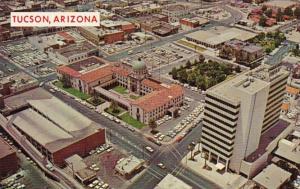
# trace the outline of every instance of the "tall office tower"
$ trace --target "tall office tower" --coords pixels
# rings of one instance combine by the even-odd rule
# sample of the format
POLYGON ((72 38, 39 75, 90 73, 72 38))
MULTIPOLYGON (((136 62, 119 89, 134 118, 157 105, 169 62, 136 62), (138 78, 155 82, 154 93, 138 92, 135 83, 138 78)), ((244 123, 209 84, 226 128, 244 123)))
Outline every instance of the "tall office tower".
POLYGON ((281 105, 284 97, 285 87, 289 73, 277 66, 273 67, 266 65, 262 65, 253 70, 245 72, 229 80, 227 80, 207 90, 205 101, 206 102, 204 114, 204 118, 201 139, 202 151, 208 153, 211 161, 215 163, 222 163, 227 171, 228 168, 239 173, 241 166, 241 162, 248 156, 258 148, 260 140, 262 134, 276 124, 279 119, 281 105))

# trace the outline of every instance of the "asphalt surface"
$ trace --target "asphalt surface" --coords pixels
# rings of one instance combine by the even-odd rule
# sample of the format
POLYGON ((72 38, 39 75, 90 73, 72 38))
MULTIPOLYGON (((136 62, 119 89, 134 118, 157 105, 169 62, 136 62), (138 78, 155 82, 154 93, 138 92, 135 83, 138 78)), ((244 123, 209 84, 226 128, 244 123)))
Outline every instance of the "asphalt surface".
MULTIPOLYGON (((181 165, 180 162, 184 156, 188 153, 187 146, 193 141, 197 141, 201 134, 201 126, 200 124, 195 128, 179 143, 159 147, 149 141, 139 132, 133 132, 110 120, 76 101, 70 97, 59 92, 56 92, 52 94, 65 102, 72 107, 92 120, 98 123, 106 129, 106 135, 108 140, 112 143, 125 150, 136 157, 145 159, 148 163, 149 166, 143 174, 128 188, 133 189, 153 189, 156 184, 169 172, 191 185, 195 189, 205 189, 218 188, 217 186, 188 170, 181 165), (156 166, 159 163, 164 163, 167 167, 166 171, 156 166), (153 154, 145 150, 145 146, 151 146, 154 150, 153 154)), ((48 86, 44 87, 48 90, 48 86)))

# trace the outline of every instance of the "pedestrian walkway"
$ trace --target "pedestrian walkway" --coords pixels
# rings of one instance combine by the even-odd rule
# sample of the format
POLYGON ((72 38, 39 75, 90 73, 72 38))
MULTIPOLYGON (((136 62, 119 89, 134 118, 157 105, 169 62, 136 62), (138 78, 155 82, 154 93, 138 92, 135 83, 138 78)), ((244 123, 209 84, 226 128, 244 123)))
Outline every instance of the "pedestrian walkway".
MULTIPOLYGON (((211 163, 212 162, 206 161, 207 165, 212 168, 212 170, 208 170, 203 168, 205 164, 205 159, 201 157, 201 154, 196 155, 194 158, 196 160, 190 160, 191 154, 191 153, 188 153, 181 161, 181 162, 185 167, 199 175, 216 184, 220 186, 221 188, 226 189, 237 189, 244 185, 247 181, 247 179, 238 174, 226 172, 222 173, 217 172, 217 168, 216 168, 215 164, 211 163)), ((194 151, 193 154, 194 153, 198 150, 198 146, 196 146, 194 151)))

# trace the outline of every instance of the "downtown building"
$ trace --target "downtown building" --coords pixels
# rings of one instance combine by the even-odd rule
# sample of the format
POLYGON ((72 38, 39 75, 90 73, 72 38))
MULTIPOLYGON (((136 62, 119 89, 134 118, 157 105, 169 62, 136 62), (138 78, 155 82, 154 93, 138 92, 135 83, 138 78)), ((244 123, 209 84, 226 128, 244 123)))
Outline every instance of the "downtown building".
POLYGON ((201 137, 202 152, 207 153, 210 161, 216 164, 221 164, 226 170, 230 170, 241 174, 247 177, 251 177, 266 165, 269 154, 268 147, 276 138, 282 136, 288 126, 282 123, 279 119, 282 103, 285 93, 285 88, 289 73, 283 70, 279 67, 272 67, 267 65, 263 65, 253 70, 245 72, 229 80, 227 80, 209 89, 206 94, 205 103, 205 107, 202 132, 201 137))

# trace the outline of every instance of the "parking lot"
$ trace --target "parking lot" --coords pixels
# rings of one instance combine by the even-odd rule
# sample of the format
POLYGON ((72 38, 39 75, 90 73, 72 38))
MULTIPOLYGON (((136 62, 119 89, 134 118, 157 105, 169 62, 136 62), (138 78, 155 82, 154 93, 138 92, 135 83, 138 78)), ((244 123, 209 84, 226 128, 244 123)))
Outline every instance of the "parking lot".
POLYGON ((141 40, 135 39, 119 42, 112 44, 108 44, 101 46, 101 50, 107 54, 111 55, 118 52, 130 49, 136 47, 140 45, 147 44, 145 43, 152 42, 154 39, 154 37, 150 36, 152 37, 147 37, 149 38, 145 41, 146 40, 141 40))
POLYGON ((130 57, 122 59, 121 61, 128 64, 135 60, 142 59, 146 64, 149 68, 153 69, 163 65, 168 65, 166 64, 172 63, 176 61, 180 61, 192 56, 194 56, 194 53, 188 50, 186 50, 173 44, 170 43, 163 46, 155 48, 152 48, 151 50, 144 52, 140 52, 130 57))
POLYGON ((223 9, 222 8, 214 7, 215 8, 201 9, 200 9, 194 12, 197 16, 213 20, 223 20, 228 18, 232 15, 230 13, 223 9))
POLYGON ((201 114, 204 110, 204 106, 202 102, 196 102, 190 98, 186 98, 184 105, 184 106, 181 107, 179 112, 180 116, 176 118, 172 118, 169 116, 165 116, 162 118, 156 121, 157 125, 158 125, 157 129, 159 132, 148 139, 159 145, 163 142, 167 143, 175 140, 179 142, 182 139, 186 136, 188 132, 189 132, 199 124, 202 120, 201 114))
MULTIPOLYGON (((127 156, 122 152, 117 149, 115 149, 112 145, 108 144, 103 144, 105 145, 100 146, 95 149, 90 151, 90 155, 85 158, 84 157, 84 161, 88 167, 88 169, 95 171, 97 175, 97 178, 91 182, 86 185, 85 187, 91 189, 91 188, 96 189, 111 189, 116 188, 118 189, 123 187, 126 180, 116 174, 115 169, 115 164, 116 166, 118 160, 127 156)), ((64 169, 68 174, 72 175, 72 170, 68 167, 64 169)))
POLYGON ((35 162, 30 159, 30 158, 23 154, 21 150, 20 150, 16 148, 18 147, 14 146, 13 140, 1 131, 0 133, 0 137, 4 137, 3 138, 8 144, 12 146, 16 149, 18 158, 19 158, 20 170, 15 174, 5 179, 0 182, 3 186, 0 186, 1 189, 11 188, 18 189, 30 188, 31 189, 42 189, 40 188, 54 189, 59 188, 57 184, 53 181, 45 176, 43 172, 38 168, 35 162))
POLYGON ((16 74, 19 70, 15 65, 11 63, 7 60, 1 56, 0 57, 0 78, 1 78, 11 75, 16 74))
POLYGON ((15 64, 29 71, 35 75, 39 77, 45 76, 47 75, 55 72, 55 68, 56 64, 53 60, 50 60, 46 54, 44 52, 40 51, 34 47, 26 40, 19 40, 21 41, 17 41, 6 43, 4 43, 0 45, 0 50, 1 54, 5 55, 15 64))

